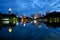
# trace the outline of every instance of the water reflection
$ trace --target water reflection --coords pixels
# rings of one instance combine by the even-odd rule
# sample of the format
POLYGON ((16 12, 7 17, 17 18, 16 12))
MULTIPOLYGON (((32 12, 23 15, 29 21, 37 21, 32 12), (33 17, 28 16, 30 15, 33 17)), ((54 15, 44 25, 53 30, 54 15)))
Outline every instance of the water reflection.
POLYGON ((10 26, 8 30, 10 32, 12 32, 12 28, 10 26))
POLYGON ((56 28, 60 27, 60 23, 58 22, 59 23, 55 22, 50 23, 52 22, 43 22, 45 23, 47 27, 51 27, 56 28))
MULTIPOLYGON (((26 24, 30 23, 29 25, 26 25, 24 23, 25 27, 23 25, 21 25, 21 23, 18 25, 18 28, 15 27, 11 27, 11 25, 8 30, 10 33, 6 32, 7 30, 5 30, 0 32, 0 40, 1 38, 12 40, 16 39, 16 40, 35 40, 36 39, 36 40, 55 40, 56 39, 57 40, 57 38, 60 39, 59 37, 60 37, 60 34, 59 34, 60 32, 55 29, 52 29, 50 28, 50 29, 43 28, 43 25, 44 27, 53 27, 53 28, 56 28, 54 26, 56 26, 57 27, 56 25, 59 25, 60 23, 49 23, 49 22, 44 22, 44 23, 38 20, 29 20, 29 21, 26 21, 26 24), (35 26, 37 26, 36 28, 35 26), (45 26, 46 23, 46 26, 45 26), (55 25, 53 26, 53 25, 55 25), (15 38, 13 39, 13 38, 15 38), (42 23, 43 23, 43 24, 42 23), (52 26, 51 25, 52 25, 52 26), (5 34, 4 34, 5 33, 5 34)), ((22 23, 23 24, 23 23, 22 23)))
POLYGON ((41 28, 41 21, 37 20, 33 20, 32 22, 31 20, 31 24, 35 25, 40 28, 41 28))
MULTIPOLYGON (((25 25, 29 23, 38 27, 39 28, 43 27, 42 26, 41 24, 43 23, 47 25, 45 26, 48 27, 56 28, 60 27, 60 23, 58 22, 43 22, 39 20, 33 19, 35 20, 27 19, 23 17, 21 20, 21 22, 23 25, 23 27, 27 26, 25 25)), ((1 24, 3 25, 0 27, 0 31, 3 29, 1 28, 7 26, 6 27, 8 26, 9 29, 7 30, 10 32, 12 32, 12 27, 15 27, 17 25, 11 25, 11 27, 9 23, 9 25, 5 24, 1 24)), ((18 26, 18 21, 17 24, 18 26)), ((20 25, 20 24, 19 23, 19 25, 20 25)))

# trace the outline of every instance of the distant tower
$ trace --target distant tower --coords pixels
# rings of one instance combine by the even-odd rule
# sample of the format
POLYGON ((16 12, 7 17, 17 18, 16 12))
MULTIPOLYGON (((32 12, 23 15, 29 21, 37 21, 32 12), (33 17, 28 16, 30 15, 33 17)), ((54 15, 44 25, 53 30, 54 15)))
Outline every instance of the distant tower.
POLYGON ((12 9, 10 7, 8 10, 9 15, 10 14, 12 14, 12 9))

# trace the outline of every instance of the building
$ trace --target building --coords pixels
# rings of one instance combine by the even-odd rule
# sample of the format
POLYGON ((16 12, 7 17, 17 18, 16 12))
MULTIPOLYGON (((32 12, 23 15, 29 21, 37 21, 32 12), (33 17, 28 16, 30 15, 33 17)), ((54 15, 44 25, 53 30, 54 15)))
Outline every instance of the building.
POLYGON ((34 17, 34 19, 40 18, 41 16, 41 14, 40 13, 36 13, 34 17))

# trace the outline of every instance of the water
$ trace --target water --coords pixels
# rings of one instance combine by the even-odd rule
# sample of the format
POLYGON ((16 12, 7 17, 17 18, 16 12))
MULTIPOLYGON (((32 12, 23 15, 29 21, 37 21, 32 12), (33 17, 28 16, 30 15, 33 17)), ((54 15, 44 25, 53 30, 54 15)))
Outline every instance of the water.
POLYGON ((39 28, 38 26, 30 24, 29 22, 25 27, 21 24, 18 25, 18 27, 13 27, 13 30, 10 34, 8 31, 8 27, 4 28, 2 26, 2 30, 0 32, 0 40, 60 40, 60 28, 56 27, 58 28, 48 27, 45 25, 47 24, 41 23, 41 27, 39 28))

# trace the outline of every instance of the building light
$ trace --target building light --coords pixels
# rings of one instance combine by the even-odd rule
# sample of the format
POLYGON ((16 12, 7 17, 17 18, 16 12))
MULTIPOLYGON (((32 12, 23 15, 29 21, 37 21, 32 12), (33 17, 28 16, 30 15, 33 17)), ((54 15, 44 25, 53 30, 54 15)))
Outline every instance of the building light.
POLYGON ((51 23, 52 23, 51 19, 50 22, 51 23))
POLYGON ((3 24, 9 24, 9 21, 2 21, 3 24))
POLYGON ((24 18, 22 16, 21 22, 24 22, 24 18))
POLYGON ((1 20, 9 20, 9 18, 4 18, 1 20))
POLYGON ((13 21, 13 25, 14 24, 17 22, 13 21))
POLYGON ((16 18, 13 18, 12 20, 14 25, 16 22, 16 18))

